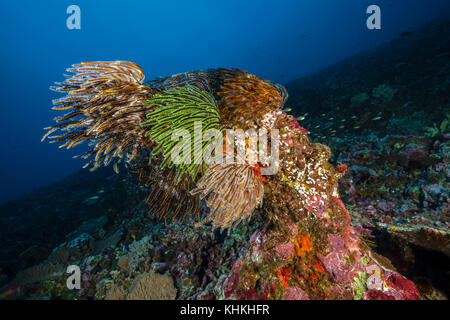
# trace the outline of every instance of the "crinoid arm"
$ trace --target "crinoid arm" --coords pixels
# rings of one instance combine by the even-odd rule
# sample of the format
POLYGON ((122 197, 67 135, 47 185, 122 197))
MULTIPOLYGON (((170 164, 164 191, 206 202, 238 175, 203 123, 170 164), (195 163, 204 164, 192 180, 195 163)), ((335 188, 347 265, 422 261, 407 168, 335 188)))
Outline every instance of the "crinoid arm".
POLYGON ((191 195, 199 195, 201 199, 205 199, 210 212, 204 220, 198 223, 200 224, 211 222, 214 227, 219 227, 223 230, 232 227, 249 218, 253 212, 262 202, 264 192, 264 188, 262 180, 249 164, 245 163, 234 162, 232 163, 215 163, 210 166, 203 177, 199 180, 195 189, 191 191, 191 195))
POLYGON ((155 142, 156 146, 151 154, 154 156, 162 155, 163 159, 161 166, 163 169, 175 167, 178 169, 175 178, 177 184, 180 180, 181 176, 186 173, 194 180, 203 172, 204 166, 202 159, 195 159, 196 154, 202 156, 204 150, 213 142, 203 140, 204 133, 212 128, 222 132, 223 129, 220 123, 220 118, 214 97, 211 93, 190 85, 183 87, 178 87, 170 89, 161 94, 156 94, 145 103, 154 107, 153 111, 147 114, 148 120, 142 123, 142 127, 146 130, 145 135, 155 142), (184 158, 176 162, 172 157, 173 151, 177 148, 183 149, 183 146, 187 146, 190 152, 180 155, 184 158), (181 139, 177 141, 174 138, 174 134, 181 134, 186 132, 188 141, 181 139))
POLYGON ((149 209, 149 213, 153 216, 166 220, 182 221, 190 214, 197 222, 199 218, 200 201, 199 197, 191 195, 190 192, 195 186, 195 184, 189 175, 185 174, 182 178, 179 183, 175 183, 176 172, 175 168, 167 169, 161 169, 160 164, 161 160, 153 158, 151 165, 149 164, 148 159, 144 157, 134 162, 132 166, 132 171, 138 177, 139 183, 144 189, 149 189, 149 193, 145 201, 149 209))
POLYGON ((165 91, 179 87, 192 86, 204 91, 213 92, 210 84, 211 80, 209 72, 205 71, 198 70, 176 74, 168 77, 164 77, 148 82, 153 86, 157 87, 165 91))
POLYGON ((278 84, 274 87, 274 83, 263 79, 245 71, 238 69, 219 69, 213 72, 216 94, 218 98, 219 109, 222 116, 227 125, 231 127, 236 127, 244 129, 251 127, 267 113, 281 108, 287 98, 287 93, 283 86, 278 84))
POLYGON ((159 90, 143 84, 145 76, 142 70, 136 63, 125 61, 97 61, 75 64, 66 71, 74 73, 63 82, 59 82, 52 89, 66 94, 66 96, 53 101, 55 110, 70 110, 66 115, 54 118, 58 125, 45 128, 47 132, 41 140, 50 139, 52 143, 62 143, 61 147, 71 148, 85 141, 89 142, 91 148, 80 156, 91 159, 85 166, 92 165, 93 170, 103 164, 108 165, 112 160, 130 162, 135 157, 142 145, 141 140, 143 128, 139 127, 150 107, 142 104, 159 90), (59 130, 62 134, 51 135, 59 130))
POLYGON ((247 161, 223 164, 205 162, 203 155, 215 147, 216 139, 203 139, 212 132, 217 133, 222 144, 225 128, 256 128, 264 115, 271 111, 280 109, 287 97, 284 87, 239 69, 227 69, 223 68, 182 73, 144 83, 144 74, 141 68, 134 63, 125 61, 99 61, 76 64, 67 70, 73 74, 51 89, 67 94, 62 98, 54 100, 54 109, 70 111, 65 115, 55 118, 57 124, 48 128, 43 140, 50 139, 52 143, 62 143, 61 147, 69 148, 87 141, 91 148, 80 156, 90 160, 85 166, 92 165, 92 169, 114 162, 115 171, 121 162, 131 163, 131 169, 138 172, 141 184, 151 190, 147 201, 151 213, 165 219, 169 217, 180 219, 190 212, 198 217, 200 199, 205 199, 210 211, 206 218, 198 223, 211 222, 213 226, 228 229, 251 216, 256 207, 261 204, 263 195, 263 179, 247 161), (173 160, 173 152, 178 149, 181 159, 173 160), (182 132, 187 139, 173 139, 182 132), (189 152, 185 151, 186 141, 189 152))

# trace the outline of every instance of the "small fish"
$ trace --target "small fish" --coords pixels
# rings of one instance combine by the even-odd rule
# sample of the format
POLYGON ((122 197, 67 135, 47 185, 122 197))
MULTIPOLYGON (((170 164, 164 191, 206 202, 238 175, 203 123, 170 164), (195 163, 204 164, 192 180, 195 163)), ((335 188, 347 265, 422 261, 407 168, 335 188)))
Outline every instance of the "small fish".
POLYGON ((301 117, 297 117, 297 120, 301 121, 306 119, 305 118, 304 116, 299 116, 301 117))
POLYGON ((346 128, 344 127, 346 126, 342 125, 338 127, 341 129, 346 128))
POLYGON ((324 113, 320 115, 323 117, 327 115, 324 113))
POLYGON ((304 39, 308 36, 306 34, 302 34, 300 37, 302 39, 304 39))
POLYGON ((354 119, 357 119, 357 116, 353 116, 350 118, 354 119))
POLYGON ((305 117, 306 117, 310 114, 308 112, 303 115, 305 117))
POLYGON ((92 196, 87 199, 89 200, 95 200, 99 198, 99 196, 92 196))
POLYGON ((333 121, 334 119, 332 116, 330 119, 329 117, 329 121, 333 121))
POLYGON ((315 126, 316 129, 321 127, 319 126, 321 125, 319 125, 315 126))
POLYGON ((374 118, 371 120, 376 121, 382 119, 382 117, 378 116, 374 118))
POLYGON ((283 110, 286 112, 289 112, 293 110, 291 108, 287 108, 283 110))
POLYGON ((359 129, 361 127, 359 126, 354 126, 354 129, 359 129))
POLYGON ((403 37, 408 36, 412 33, 408 31, 404 32, 403 32, 399 35, 403 37))

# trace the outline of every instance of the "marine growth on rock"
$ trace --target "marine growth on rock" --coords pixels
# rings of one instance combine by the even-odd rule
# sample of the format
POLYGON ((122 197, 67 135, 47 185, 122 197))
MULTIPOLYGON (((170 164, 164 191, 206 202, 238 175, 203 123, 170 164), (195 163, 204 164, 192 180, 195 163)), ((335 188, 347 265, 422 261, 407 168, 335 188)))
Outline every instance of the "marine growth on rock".
POLYGON ((335 167, 328 162, 332 152, 326 145, 310 142, 307 130, 300 126, 297 120, 282 109, 289 95, 283 86, 239 69, 215 69, 204 71, 194 71, 146 82, 141 68, 132 62, 122 61, 78 63, 68 70, 72 75, 54 89, 67 95, 54 101, 56 110, 71 110, 68 114, 55 118, 57 124, 48 128, 44 138, 69 149, 85 141, 91 148, 81 155, 93 169, 112 163, 116 171, 122 164, 139 177, 142 185, 149 189, 149 211, 163 218, 181 219, 191 213, 199 225, 211 223, 212 227, 230 230, 250 217, 255 210, 261 210, 265 221, 264 226, 252 235, 248 252, 237 260, 223 287, 224 297, 238 299, 419 299, 419 294, 413 283, 387 266, 373 253, 350 223, 350 215, 338 193, 338 181, 347 169, 344 163, 335 167), (202 201, 208 209, 202 210, 202 201))

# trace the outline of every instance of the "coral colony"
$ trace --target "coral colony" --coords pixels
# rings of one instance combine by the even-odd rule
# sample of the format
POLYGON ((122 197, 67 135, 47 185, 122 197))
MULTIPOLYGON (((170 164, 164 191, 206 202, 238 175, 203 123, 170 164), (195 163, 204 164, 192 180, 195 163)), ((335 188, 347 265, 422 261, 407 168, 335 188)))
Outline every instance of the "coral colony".
MULTIPOLYGON (((69 149, 86 141, 91 148, 81 155, 92 169, 111 164, 117 172, 122 164, 139 177, 140 183, 151 191, 146 201, 151 214, 166 220, 170 218, 188 223, 194 219, 197 226, 208 225, 230 232, 239 225, 245 224, 257 209, 263 218, 262 227, 256 230, 250 238, 247 252, 234 262, 231 272, 221 281, 219 297, 233 299, 419 299, 419 293, 413 282, 400 275, 383 257, 374 253, 363 237, 350 223, 350 215, 338 193, 338 181, 346 171, 346 164, 333 165, 328 161, 332 153, 326 145, 311 142, 305 129, 283 107, 289 94, 283 86, 239 69, 219 69, 189 72, 146 82, 141 68, 134 63, 123 61, 78 63, 68 70, 72 75, 53 89, 68 95, 54 101, 56 110, 70 110, 68 114, 55 118, 57 125, 48 128, 44 138, 69 149)), ((142 273, 126 293, 122 287, 113 287, 108 293, 109 297, 124 299, 139 295, 146 284, 168 281, 163 275, 142 273)), ((176 291, 165 292, 164 298, 175 298, 176 291)), ((387 88, 379 87, 375 94, 382 95, 387 88)), ((179 253, 180 263, 188 258, 179 253)))

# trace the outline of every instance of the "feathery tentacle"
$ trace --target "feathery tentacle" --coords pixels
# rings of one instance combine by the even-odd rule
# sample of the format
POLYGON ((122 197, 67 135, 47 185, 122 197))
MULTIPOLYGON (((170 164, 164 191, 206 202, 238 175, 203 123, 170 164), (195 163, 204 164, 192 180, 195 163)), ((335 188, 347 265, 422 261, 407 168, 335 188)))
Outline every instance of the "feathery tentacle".
POLYGON ((45 128, 47 132, 42 139, 51 139, 51 143, 64 142, 60 147, 70 148, 86 141, 90 143, 91 149, 80 156, 87 158, 94 156, 94 161, 90 161, 88 165, 93 164, 93 170, 102 164, 107 165, 113 160, 131 162, 141 146, 140 140, 143 135, 143 130, 140 126, 150 108, 142 103, 159 90, 143 84, 144 74, 141 68, 134 63, 126 61, 99 61, 75 64, 66 71, 74 73, 63 82, 55 83, 59 86, 51 88, 56 91, 66 93, 67 96, 53 101, 55 110, 71 110, 71 112, 63 116, 54 118, 58 125, 45 128), (64 134, 50 135, 58 129, 64 134))

